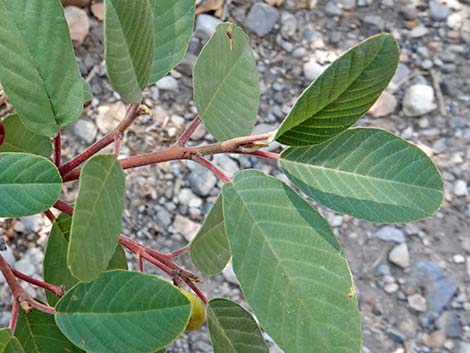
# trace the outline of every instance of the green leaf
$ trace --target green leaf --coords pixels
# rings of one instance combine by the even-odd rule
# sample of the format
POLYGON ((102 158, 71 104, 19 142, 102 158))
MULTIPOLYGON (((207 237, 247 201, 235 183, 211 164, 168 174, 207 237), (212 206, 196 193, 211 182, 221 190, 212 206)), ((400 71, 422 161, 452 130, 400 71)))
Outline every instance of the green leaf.
POLYGON ((153 61, 153 65, 150 83, 154 83, 163 77, 181 61, 186 53, 192 34, 194 26, 195 12, 195 0, 149 0, 153 9, 154 23, 154 45, 155 49, 153 61))
MULTIPOLYGON (((67 291, 80 281, 72 275, 67 265, 67 259, 68 243, 72 219, 69 215, 62 213, 55 221, 49 235, 44 257, 44 278, 46 282, 59 286, 63 286, 67 291)), ((127 260, 122 246, 118 245, 111 260, 108 265, 107 270, 118 269, 127 269, 127 260)), ((48 303, 53 306, 58 302, 58 297, 46 290, 46 295, 48 303)))
POLYGON ((198 233, 190 245, 190 252, 192 261, 197 268, 202 272, 207 274, 214 275, 220 273, 225 267, 229 261, 231 256, 229 245, 225 232, 222 205, 222 197, 220 194, 205 220, 198 233))
POLYGON ((67 339, 60 331, 56 325, 52 315, 35 310, 27 314, 21 311, 19 314, 15 335, 28 353, 62 353, 66 352, 75 353, 84 352, 67 340, 67 339))
POLYGON ((217 26, 216 31, 202 50, 195 65, 193 75, 194 97, 197 108, 206 128, 217 140, 221 141, 249 134, 253 129, 259 105, 260 91, 255 59, 249 44, 249 38, 239 27, 230 23, 224 23, 217 26))
POLYGON ((17 338, 12 336, 11 331, 8 329, 0 329, 0 353, 25 353, 22 347, 17 338))
POLYGON ((348 130, 332 140, 311 147, 290 147, 281 154, 280 164, 287 176, 305 193, 320 203, 336 211, 348 214, 358 218, 380 223, 409 222, 425 218, 435 213, 440 206, 443 196, 443 183, 438 171, 429 158, 419 148, 388 132, 379 129, 367 128, 357 128, 348 130))
POLYGON ((97 155, 87 161, 81 172, 79 190, 71 228, 67 259, 69 269, 74 276, 85 282, 94 280, 106 269, 115 251, 122 226, 121 221, 124 205, 125 183, 125 176, 119 163, 114 155, 97 155))
POLYGON ((294 191, 278 179, 266 176, 261 172, 250 170, 237 173, 232 183, 223 186, 224 218, 233 258, 233 267, 245 297, 253 310, 261 325, 286 353, 320 352, 325 353, 359 353, 361 348, 360 316, 351 273, 344 254, 325 219, 294 191))
POLYGON ((0 217, 19 217, 31 215, 44 211, 53 205, 59 197, 61 190, 61 177, 55 165, 44 157, 23 153, 0 153, 0 217))
POLYGON ((208 318, 208 323, 211 339, 215 353, 270 353, 259 327, 251 315, 242 307, 236 303, 229 300, 220 298, 211 300, 207 308, 208 318))
POLYGON ((362 42, 348 51, 327 68, 301 95, 277 132, 276 140, 287 145, 311 145, 323 142, 345 130, 351 126, 367 112, 390 82, 396 70, 399 60, 399 47, 391 34, 379 34, 362 42))
POLYGON ((62 332, 75 344, 82 349, 93 352, 108 353, 120 352, 125 347, 127 353, 152 352, 166 347, 182 334, 189 319, 191 308, 189 301, 178 289, 167 282, 154 276, 139 273, 120 270, 105 272, 94 282, 78 284, 61 299, 56 306, 55 320, 62 332))
POLYGON ((129 103, 139 103, 142 99, 142 91, 146 86, 150 78, 153 64, 154 50, 154 32, 152 8, 148 0, 105 0, 106 9, 104 22, 105 44, 105 58, 109 80, 114 89, 129 103))
POLYGON ((40 155, 48 158, 52 152, 52 145, 50 139, 44 136, 38 135, 25 127, 16 113, 5 118, 3 121, 5 132, 5 139, 0 146, 0 152, 25 152, 40 155))
POLYGON ((62 7, 60 1, 0 0, 0 13, 2 14, 0 22, 0 79, 10 102, 24 124, 31 130, 38 134, 50 137, 56 136, 59 128, 65 128, 77 120, 82 110, 83 96, 83 86, 78 65, 77 65, 62 7))

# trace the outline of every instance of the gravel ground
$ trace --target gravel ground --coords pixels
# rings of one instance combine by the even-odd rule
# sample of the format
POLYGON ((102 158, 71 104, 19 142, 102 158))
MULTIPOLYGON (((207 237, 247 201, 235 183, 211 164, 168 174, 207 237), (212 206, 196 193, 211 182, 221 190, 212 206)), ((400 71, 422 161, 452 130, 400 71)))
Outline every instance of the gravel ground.
MULTIPOLYGON (((407 225, 384 225, 367 223, 320 208, 344 246, 350 260, 357 284, 363 320, 364 353, 451 353, 470 353, 470 347, 470 189, 470 2, 466 0, 356 0, 317 1, 295 0, 227 0, 222 16, 243 26, 250 36, 257 60, 262 90, 257 130, 261 132, 275 129, 304 88, 341 53, 366 37, 382 31, 392 32, 399 41, 402 51, 399 69, 386 93, 360 124, 384 128, 416 143, 436 162, 445 181, 445 200, 440 211, 431 219, 407 225)), ((127 171, 128 192, 124 226, 125 233, 159 250, 168 251, 179 247, 191 240, 219 191, 220 184, 210 173, 191 162, 177 162, 127 171)), ((154 150, 171 143, 195 114, 192 92, 191 70, 198 53, 220 20, 211 12, 197 16, 195 35, 183 63, 147 91, 145 102, 153 111, 153 116, 143 116, 129 131, 122 150, 122 155, 133 155, 154 150)), ((84 13, 77 9, 67 9, 76 18, 88 17, 90 29, 77 34, 77 53, 82 74, 90 78, 95 97, 78 122, 65 132, 65 156, 70 157, 107 132, 123 114, 125 108, 112 91, 105 77, 102 41, 102 22, 89 12, 84 13)), ((0 232, 8 241, 9 249, 6 255, 19 271, 41 277, 42 251, 50 225, 41 215, 13 220, 0 220, 0 232)), ((222 275, 206 278, 204 289, 210 297, 223 296, 241 301, 242 296, 232 271, 229 267, 222 275)), ((230 175, 240 168, 257 168, 274 175, 280 174, 275 164, 247 156, 216 156, 213 161, 230 175)), ((211 353, 206 326, 201 331, 182 337, 169 352, 211 353)), ((0 277, 0 327, 8 324, 10 300, 9 290, 0 277)), ((212 142, 212 138, 200 127, 191 143, 212 142)), ((71 184, 63 195, 67 201, 74 200, 77 184, 71 184)), ((183 255, 181 262, 189 268, 193 268, 188 257, 183 255)), ((28 287, 31 295, 44 295, 28 287)), ((281 352, 273 343, 271 352, 281 352)))

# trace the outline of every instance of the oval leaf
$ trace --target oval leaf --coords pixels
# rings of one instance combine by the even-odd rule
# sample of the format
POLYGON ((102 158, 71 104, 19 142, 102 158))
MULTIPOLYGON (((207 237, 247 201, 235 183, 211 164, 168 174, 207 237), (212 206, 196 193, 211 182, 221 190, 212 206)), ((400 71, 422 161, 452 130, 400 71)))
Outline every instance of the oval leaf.
POLYGON ((391 34, 379 34, 364 41, 347 52, 327 68, 301 95, 277 132, 276 140, 287 145, 313 145, 327 140, 348 128, 364 115, 379 97, 383 90, 387 87, 395 72, 399 61, 399 47, 391 34))
POLYGON ((201 227, 195 238, 190 245, 190 250, 191 258, 194 264, 201 272, 212 275, 220 273, 225 267, 229 261, 231 256, 229 245, 225 231, 222 206, 222 196, 220 195, 207 216, 205 222, 201 227))
POLYGON ((75 344, 84 350, 93 352, 108 353, 120 352, 124 346, 127 353, 143 353, 156 351, 165 347, 182 334, 189 319, 191 309, 191 305, 184 295, 175 287, 165 281, 153 276, 140 273, 118 270, 105 272, 95 282, 78 284, 61 299, 56 306, 55 320, 61 331, 75 344))
POLYGON ((27 314, 21 311, 20 312, 18 318, 17 326, 15 331, 15 335, 28 353, 62 353, 66 352, 71 353, 77 353, 84 352, 67 340, 67 339, 60 331, 56 325, 52 315, 35 310, 33 311, 27 314))
POLYGON ((11 331, 8 329, 0 329, 0 353, 24 353, 24 351, 22 347, 17 338, 12 336, 11 331))
POLYGON ((154 21, 154 45, 155 49, 153 61, 153 65, 150 83, 154 83, 166 75, 177 64, 182 60, 187 50, 193 31, 195 15, 195 0, 150 0, 153 9, 154 21))
POLYGON ((0 58, 0 79, 10 102, 13 106, 24 124, 31 130, 44 136, 53 137, 57 135, 59 127, 63 128, 69 126, 79 117, 82 110, 83 96, 83 88, 79 68, 76 62, 62 6, 60 1, 5 0, 0 0, 0 12, 2 16, 0 23, 0 58))
POLYGON ((286 353, 322 352, 327 353, 359 353, 361 348, 360 316, 351 273, 344 255, 327 222, 301 197, 281 181, 257 171, 245 171, 237 174, 232 183, 223 186, 224 218, 233 258, 233 267, 246 299, 259 320, 261 325, 286 353))
POLYGON ((214 299, 209 302, 207 309, 208 317, 208 323, 211 339, 215 353, 270 353, 259 327, 251 315, 242 307, 236 303, 226 299, 214 299))
POLYGON ((217 26, 216 31, 202 50, 194 67, 193 80, 195 102, 199 113, 207 129, 217 140, 221 141, 249 134, 253 130, 260 99, 260 91, 256 64, 253 53, 249 45, 249 38, 238 26, 228 23, 224 23, 217 26))
POLYGON ((52 152, 52 145, 50 139, 44 136, 38 135, 25 127, 17 115, 15 114, 9 116, 3 120, 3 123, 5 131, 5 138, 2 145, 0 143, 0 152, 25 152, 44 156, 45 157, 49 157, 52 152))
POLYGON ((115 155, 98 155, 87 161, 81 172, 79 190, 71 228, 67 259, 69 268, 72 274, 82 281, 91 281, 97 278, 101 272, 105 271, 115 251, 121 230, 121 220, 124 207, 125 175, 115 155))
POLYGON ((358 218, 380 223, 409 222, 425 218, 432 215, 440 206, 443 196, 443 183, 438 171, 429 158, 419 148, 388 132, 379 129, 365 128, 358 128, 348 130, 332 140, 311 147, 290 147, 282 153, 279 163, 289 178, 305 193, 320 203, 336 211, 348 214, 358 218))
POLYGON ((105 44, 105 58, 109 80, 114 89, 129 103, 140 103, 142 97, 141 93, 148 83, 153 65, 154 47, 154 36, 152 8, 148 0, 105 0, 106 9, 104 22, 105 44))
MULTIPOLYGON (((67 291, 80 281, 70 272, 67 263, 67 257, 68 243, 72 218, 66 214, 62 213, 56 220, 53 225, 49 235, 47 245, 44 256, 44 278, 46 282, 59 286, 63 286, 67 291)), ((118 269, 128 269, 127 260, 122 246, 118 245, 111 260, 108 265, 107 270, 118 269)), ((53 306, 57 303, 58 299, 53 293, 46 291, 46 295, 48 303, 53 306)))
POLYGON ((46 210, 54 204, 59 197, 61 190, 61 177, 55 165, 48 160, 42 157, 30 154, 22 153, 11 153, 0 153, 0 217, 21 217, 35 214, 46 210))

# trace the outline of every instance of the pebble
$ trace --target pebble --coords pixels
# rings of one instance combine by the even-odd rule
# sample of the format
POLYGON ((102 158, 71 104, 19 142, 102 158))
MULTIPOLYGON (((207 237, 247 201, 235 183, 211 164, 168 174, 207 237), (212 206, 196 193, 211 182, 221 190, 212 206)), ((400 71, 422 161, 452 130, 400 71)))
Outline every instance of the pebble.
POLYGON ((387 116, 394 112, 398 104, 397 99, 393 95, 386 91, 384 91, 380 97, 370 109, 368 113, 377 118, 387 116))
POLYGON ((415 27, 409 32, 409 36, 412 38, 420 38, 428 34, 429 33, 429 29, 422 25, 419 25, 415 27))
POLYGON ((436 105, 434 101, 434 90, 431 86, 424 84, 416 84, 409 87, 406 91, 403 100, 403 110, 405 115, 413 117, 414 116, 421 116, 430 112, 436 109, 436 105))
POLYGON ((251 8, 246 19, 245 24, 246 27, 257 35, 260 36, 264 36, 272 31, 273 28, 278 19, 279 15, 278 10, 271 6, 267 4, 263 3, 255 3, 251 8))
POLYGON ((288 12, 284 12, 281 17, 281 34, 284 38, 288 39, 294 37, 296 33, 297 29, 297 21, 294 15, 293 15, 288 12))
POLYGON ((429 334, 425 334, 422 339, 423 343, 428 347, 433 348, 439 348, 443 346, 446 339, 445 331, 441 330, 437 330, 429 334))
POLYGON ((437 1, 431 0, 429 3, 429 7, 431 18, 436 21, 442 21, 446 20, 449 15, 449 8, 443 3, 437 1))
POLYGON ((239 283, 237 278, 234 272, 233 267, 231 263, 229 263, 223 271, 222 274, 226 281, 227 281, 232 284, 238 285, 239 283))
POLYGON ((465 263, 465 257, 463 255, 459 254, 455 254, 453 257, 453 262, 457 264, 461 264, 465 263))
POLYGON ((336 0, 336 3, 343 8, 349 10, 354 9, 356 5, 356 0, 336 0))
POLYGON ((325 9, 325 11, 327 15, 334 16, 341 16, 342 14, 342 9, 334 2, 330 1, 326 4, 325 9))
POLYGON ((442 313, 444 309, 450 302, 457 292, 458 288, 457 285, 453 279, 449 277, 445 270, 433 261, 425 260, 417 261, 412 277, 413 284, 416 289, 423 289, 426 294, 427 310, 426 321, 433 322, 442 313))
POLYGON ((325 67, 319 64, 313 58, 303 64, 303 72, 304 76, 307 80, 312 81, 322 74, 325 69, 325 67))
MULTIPOLYGON (((2 250, 0 254, 4 259, 10 266, 14 266, 15 264, 15 258, 11 249, 7 246, 6 250, 2 250)), ((0 284, 5 282, 5 280, 3 275, 0 271, 0 284)), ((1 302, 1 297, 0 300, 1 302)))
POLYGON ((199 14, 196 19, 195 31, 195 35, 201 39, 205 42, 212 36, 215 31, 218 24, 222 23, 222 21, 215 17, 207 14, 199 14))
POLYGON ((462 342, 460 342, 459 353, 470 353, 470 343, 462 342))
POLYGON ((456 12, 447 17, 447 22, 446 22, 448 27, 454 30, 460 30, 463 24, 463 19, 462 15, 458 12, 456 12))
POLYGON ((395 282, 391 282, 393 283, 387 283, 384 287, 384 291, 389 294, 397 292, 399 288, 399 285, 395 282))
POLYGON ((396 228, 392 226, 384 226, 372 236, 377 239, 379 239, 385 241, 399 243, 404 243, 406 239, 405 240, 405 235, 403 231, 400 229, 396 228))
POLYGON ((87 13, 83 9, 73 6, 67 6, 64 10, 64 14, 69 28, 70 36, 73 42, 75 47, 79 47, 85 39, 89 32, 90 26, 89 19, 87 13))
POLYGON ((180 234, 189 242, 193 240, 196 235, 199 228, 199 224, 181 215, 177 214, 173 223, 173 227, 175 231, 176 232, 180 234))
POLYGON ((92 121, 84 119, 80 119, 74 124, 73 131, 75 135, 88 144, 90 144, 94 142, 96 138, 98 131, 97 127, 96 126, 92 121))
POLYGON ((157 224, 163 227, 167 227, 171 224, 172 220, 172 216, 170 212, 166 209, 164 208, 162 208, 157 212, 156 217, 157 224))
POLYGON ((101 133, 105 134, 109 132, 122 120, 126 113, 126 106, 121 100, 110 105, 100 105, 97 110, 96 123, 98 128, 101 133))
POLYGON ((199 165, 196 165, 193 170, 189 173, 188 180, 192 191, 193 191, 198 195, 203 197, 208 196, 217 184, 217 177, 209 170, 199 165))
POLYGON ((222 171, 226 173, 229 177, 231 177, 239 170, 239 166, 238 165, 234 160, 227 156, 222 154, 217 154, 219 155, 215 155, 213 159, 213 163, 222 169, 222 171))
POLYGON ((176 91, 174 92, 178 91, 178 84, 177 80, 173 77, 168 75, 160 79, 156 84, 157 88, 163 90, 176 91))
POLYGON ((425 312, 427 307, 426 306, 426 300, 422 295, 418 294, 415 294, 408 296, 407 301, 410 307, 414 310, 418 312, 425 312))
POLYGON ((456 196, 460 197, 468 195, 468 193, 469 193, 467 184, 465 180, 457 180, 454 185, 454 187, 453 191, 456 196))
POLYGON ((20 260, 17 261, 15 265, 15 269, 29 276, 31 276, 37 273, 41 273, 43 255, 42 251, 38 248, 30 248, 21 256, 20 260))
POLYGON ((410 256, 407 244, 405 243, 401 243, 403 244, 398 245, 393 248, 389 254, 389 261, 394 264, 402 268, 406 268, 410 266, 410 256))

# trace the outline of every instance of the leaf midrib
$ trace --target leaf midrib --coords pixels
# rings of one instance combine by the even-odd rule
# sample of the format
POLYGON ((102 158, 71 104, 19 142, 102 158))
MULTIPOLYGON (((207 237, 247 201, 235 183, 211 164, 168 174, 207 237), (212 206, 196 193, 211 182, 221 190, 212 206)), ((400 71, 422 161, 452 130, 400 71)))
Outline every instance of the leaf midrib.
POLYGON ((290 163, 301 166, 305 168, 309 168, 321 170, 335 174, 344 174, 349 176, 353 176, 356 178, 364 178, 371 179, 376 181, 385 182, 395 185, 395 184, 402 185, 413 188, 424 189, 428 191, 436 192, 441 193, 441 191, 430 187, 413 184, 409 184, 407 183, 389 179, 384 179, 367 175, 350 172, 338 169, 334 169, 330 167, 319 166, 284 158, 282 158, 280 162, 284 161, 284 163, 290 163))

